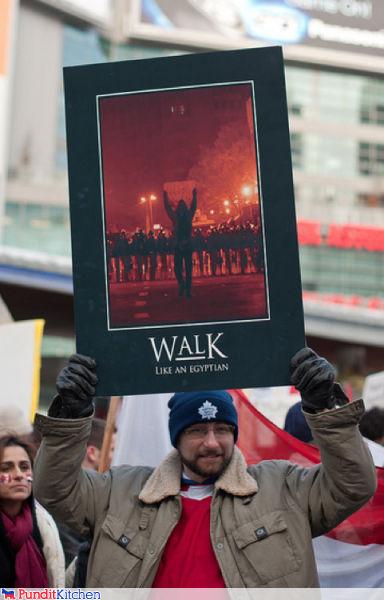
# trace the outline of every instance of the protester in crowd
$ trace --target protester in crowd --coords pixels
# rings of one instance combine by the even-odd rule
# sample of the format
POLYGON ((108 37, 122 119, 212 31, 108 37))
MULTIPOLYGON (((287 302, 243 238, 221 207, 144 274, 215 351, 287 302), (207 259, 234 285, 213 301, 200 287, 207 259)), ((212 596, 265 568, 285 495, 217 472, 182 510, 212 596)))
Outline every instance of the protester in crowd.
MULTIPOLYGON (((87 442, 86 454, 82 463, 82 468, 98 471, 100 463, 102 446, 105 432, 106 420, 94 417, 92 423, 91 432, 87 442)), ((113 456, 114 449, 115 447, 116 433, 114 433, 109 447, 108 460, 108 467, 110 466, 113 456)))
POLYGON ((363 415, 359 425, 361 434, 366 438, 384 447, 384 409, 378 407, 374 407, 369 410, 363 415))
POLYGON ((313 443, 313 437, 312 432, 307 422, 302 409, 302 403, 299 401, 291 406, 288 411, 285 419, 284 430, 294 437, 304 442, 309 443, 313 443))
POLYGON ((179 200, 176 209, 172 207, 166 190, 163 196, 165 210, 172 222, 174 231, 174 271, 179 287, 179 295, 181 296, 185 293, 187 297, 191 297, 192 275, 192 254, 193 250, 192 243, 192 223, 197 207, 197 191, 195 187, 192 192, 192 200, 189 208, 183 198, 179 200))
POLYGON ((27 444, 17 437, 8 436, 0 438, 0 573, 2 586, 11 588, 20 587, 33 588, 60 587, 64 585, 64 556, 56 526, 51 516, 32 496, 32 454, 27 444))
POLYGON ((57 382, 58 393, 49 410, 49 416, 36 415, 38 426, 44 437, 37 459, 36 492, 41 502, 74 527, 92 533, 93 541, 88 565, 86 584, 90 587, 310 587, 319 586, 311 538, 327 532, 363 505, 375 493, 376 475, 370 455, 359 433, 358 422, 364 409, 362 400, 350 403, 335 380, 332 366, 307 347, 292 358, 292 382, 301 393, 303 409, 321 453, 322 463, 311 468, 303 468, 285 461, 265 461, 247 468, 243 456, 235 446, 238 435, 237 414, 230 394, 225 391, 201 391, 174 394, 170 401, 169 429, 171 441, 175 448, 157 468, 120 466, 103 475, 81 469, 93 411, 92 400, 97 382, 95 362, 90 358, 75 354, 59 375, 57 382))

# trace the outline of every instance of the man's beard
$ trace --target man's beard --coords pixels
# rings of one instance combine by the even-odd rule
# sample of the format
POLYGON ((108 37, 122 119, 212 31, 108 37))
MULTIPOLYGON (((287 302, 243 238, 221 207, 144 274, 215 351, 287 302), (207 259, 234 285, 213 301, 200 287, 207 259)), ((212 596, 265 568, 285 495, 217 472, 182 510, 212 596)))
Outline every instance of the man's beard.
MULTIPOLYGON (((207 478, 212 477, 219 478, 226 469, 229 464, 231 460, 232 456, 225 458, 222 463, 217 469, 216 471, 212 471, 212 469, 206 469, 199 467, 197 463, 198 459, 194 461, 190 461, 186 459, 181 455, 181 459, 183 464, 195 474, 201 477, 207 478)), ((214 454, 209 454, 203 456, 217 456, 214 454)), ((197 457, 201 458, 202 456, 197 457)))

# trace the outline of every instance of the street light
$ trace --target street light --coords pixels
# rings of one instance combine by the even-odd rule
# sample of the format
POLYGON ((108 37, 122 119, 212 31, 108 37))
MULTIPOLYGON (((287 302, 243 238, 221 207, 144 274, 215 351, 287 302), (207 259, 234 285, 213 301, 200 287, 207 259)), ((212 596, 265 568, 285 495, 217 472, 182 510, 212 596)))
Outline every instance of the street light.
POLYGON ((253 193, 252 192, 251 186, 247 185, 244 185, 242 188, 242 194, 245 196, 249 196, 253 193))
POLYGON ((140 201, 141 204, 146 206, 146 228, 147 232, 151 230, 153 230, 153 215, 152 202, 157 200, 157 196, 155 194, 151 194, 148 196, 141 196, 140 201))

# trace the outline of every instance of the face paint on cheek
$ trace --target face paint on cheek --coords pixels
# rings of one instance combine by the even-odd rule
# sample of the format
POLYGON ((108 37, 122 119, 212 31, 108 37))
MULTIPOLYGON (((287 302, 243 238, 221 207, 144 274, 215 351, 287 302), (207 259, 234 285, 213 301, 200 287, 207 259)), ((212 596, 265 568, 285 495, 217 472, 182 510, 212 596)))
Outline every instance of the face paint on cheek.
POLYGON ((33 478, 31 474, 27 474, 25 478, 28 483, 32 483, 33 482, 33 478))
POLYGON ((11 478, 12 479, 10 474, 1 474, 0 477, 0 484, 8 484, 11 482, 11 478))

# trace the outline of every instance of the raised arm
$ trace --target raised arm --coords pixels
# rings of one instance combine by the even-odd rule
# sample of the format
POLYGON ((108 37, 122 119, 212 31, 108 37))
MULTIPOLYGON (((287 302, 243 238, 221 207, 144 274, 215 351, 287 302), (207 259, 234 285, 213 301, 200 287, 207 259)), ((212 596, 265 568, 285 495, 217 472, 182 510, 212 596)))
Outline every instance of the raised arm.
POLYGON ((91 358, 76 354, 69 359, 69 363, 60 373, 57 380, 57 388, 58 392, 53 401, 47 416, 37 415, 35 420, 37 428, 44 437, 36 459, 34 471, 34 493, 39 502, 55 517, 85 535, 93 529, 95 523, 101 512, 105 511, 108 505, 111 482, 111 476, 83 470, 81 466, 86 452, 87 441, 90 434, 93 411, 93 398, 97 381, 95 372, 96 364, 91 358))
POLYGON ((358 423, 364 411, 363 401, 349 402, 339 385, 335 381, 335 372, 330 363, 308 348, 304 348, 292 358, 292 382, 301 393, 303 410, 321 455, 322 464, 312 469, 305 469, 292 465, 286 480, 292 494, 299 502, 308 515, 313 536, 318 536, 330 530, 366 503, 376 490, 376 473, 370 453, 359 432, 358 423))
POLYGON ((165 210, 172 221, 173 222, 175 218, 175 212, 172 207, 170 203, 169 198, 167 191, 164 190, 163 195, 163 201, 165 210))
POLYGON ((197 189, 195 188, 193 188, 192 195, 192 200, 190 208, 190 214, 193 219, 197 206, 197 189))

